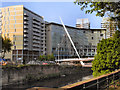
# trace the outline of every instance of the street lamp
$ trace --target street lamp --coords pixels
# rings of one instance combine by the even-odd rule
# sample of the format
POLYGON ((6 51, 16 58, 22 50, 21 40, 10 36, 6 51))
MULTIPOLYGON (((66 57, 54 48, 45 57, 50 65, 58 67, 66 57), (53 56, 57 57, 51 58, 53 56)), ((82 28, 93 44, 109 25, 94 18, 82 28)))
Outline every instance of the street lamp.
POLYGON ((59 47, 60 45, 58 43, 58 63, 59 61, 59 47))

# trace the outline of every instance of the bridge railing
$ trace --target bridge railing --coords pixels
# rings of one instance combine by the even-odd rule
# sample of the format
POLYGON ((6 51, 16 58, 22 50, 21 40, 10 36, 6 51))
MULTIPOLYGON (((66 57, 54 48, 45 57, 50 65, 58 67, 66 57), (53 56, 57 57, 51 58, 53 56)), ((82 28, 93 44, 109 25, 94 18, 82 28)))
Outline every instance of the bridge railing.
POLYGON ((109 89, 109 86, 113 85, 113 88, 117 87, 116 86, 116 81, 118 80, 120 83, 120 70, 118 70, 109 74, 103 75, 99 77, 95 78, 92 79, 87 81, 83 81, 82 83, 76 83, 75 85, 75 83, 72 85, 73 84, 69 85, 63 87, 61 88, 65 88, 69 90, 69 89, 74 90, 74 89, 85 90, 93 90, 91 89, 96 90, 100 90, 109 89))

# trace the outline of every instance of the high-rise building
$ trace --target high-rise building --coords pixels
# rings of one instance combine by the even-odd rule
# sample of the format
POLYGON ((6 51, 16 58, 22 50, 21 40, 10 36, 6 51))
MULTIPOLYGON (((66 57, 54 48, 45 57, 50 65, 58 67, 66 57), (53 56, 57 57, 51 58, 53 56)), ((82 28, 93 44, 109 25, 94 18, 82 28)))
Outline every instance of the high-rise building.
MULTIPOLYGON (((43 20, 45 19, 41 16, 29 10, 22 5, 18 5, 16 6, 12 6, 0 8, 0 26, 1 24, 0 32, 2 29, 2 34, 3 38, 5 37, 10 38, 13 44, 11 52, 6 54, 5 58, 10 59, 16 62, 19 61, 24 61, 27 63, 28 61, 35 60, 41 55, 52 54, 52 52, 57 59, 58 56, 58 50, 60 58, 66 58, 76 56, 76 54, 70 42, 68 37, 65 32, 63 26, 60 24, 54 23, 50 23, 46 21, 43 20)), ((89 30, 90 26, 88 19, 83 19, 84 23, 81 24, 83 24, 82 27, 78 28, 69 26, 66 26, 71 37, 76 47, 78 52, 79 52, 80 56, 94 56, 96 52, 97 47, 96 49, 97 44, 101 39, 106 37, 106 30, 104 29, 90 29, 89 30)), ((76 23, 79 24, 81 23, 76 23)))
MULTIPOLYGON (((58 58, 66 58, 76 56, 77 58, 77 56, 69 39, 65 31, 64 30, 63 26, 61 24, 53 23, 48 23, 47 25, 46 23, 47 41, 46 39, 47 45, 47 53, 49 54, 53 53, 57 60, 58 56, 60 57, 58 58)), ((104 29, 82 29, 74 27, 68 26, 66 26, 67 29, 75 45, 75 48, 76 46, 78 53, 79 51, 80 56, 94 56, 96 54, 97 44, 97 43, 104 38, 105 40, 106 30, 104 29)))
POLYGON ((86 18, 82 19, 77 19, 76 23, 76 27, 79 28, 91 29, 90 28, 90 23, 88 19, 89 18, 86 18))
POLYGON ((18 61, 23 60, 26 62, 28 61, 26 60, 32 60, 36 59, 42 54, 46 54, 46 47, 45 28, 45 20, 44 22, 43 17, 29 10, 22 5, 18 5, 16 6, 12 6, 0 8, 0 14, 1 18, 0 21, 1 25, 2 35, 4 37, 10 38, 13 44, 12 49, 10 53, 7 53, 5 58, 10 59, 14 61, 18 61))
POLYGON ((115 21, 110 20, 110 17, 103 17, 101 24, 101 28, 106 29, 106 38, 108 38, 112 37, 115 32, 117 29, 117 25, 115 21))

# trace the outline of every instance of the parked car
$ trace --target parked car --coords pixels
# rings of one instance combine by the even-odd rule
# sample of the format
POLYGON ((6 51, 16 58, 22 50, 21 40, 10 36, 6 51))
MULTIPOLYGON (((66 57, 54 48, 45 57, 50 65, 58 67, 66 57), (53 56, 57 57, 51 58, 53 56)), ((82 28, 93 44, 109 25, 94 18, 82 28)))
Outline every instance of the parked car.
POLYGON ((6 65, 7 63, 8 62, 4 59, 1 59, 0 57, 0 65, 6 65))

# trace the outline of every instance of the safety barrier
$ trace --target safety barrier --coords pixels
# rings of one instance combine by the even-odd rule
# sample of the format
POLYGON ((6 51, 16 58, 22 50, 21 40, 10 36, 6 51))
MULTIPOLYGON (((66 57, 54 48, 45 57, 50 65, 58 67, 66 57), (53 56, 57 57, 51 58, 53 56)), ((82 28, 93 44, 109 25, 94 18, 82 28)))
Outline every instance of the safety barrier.
POLYGON ((69 90, 69 89, 74 90, 74 89, 85 90, 92 90, 90 89, 96 90, 100 90, 109 89, 109 85, 110 87, 112 84, 114 89, 116 85, 116 81, 117 79, 120 83, 120 70, 117 70, 113 72, 105 75, 100 76, 96 78, 95 78, 85 81, 78 82, 73 84, 67 85, 63 87, 61 87, 61 88, 69 90))

